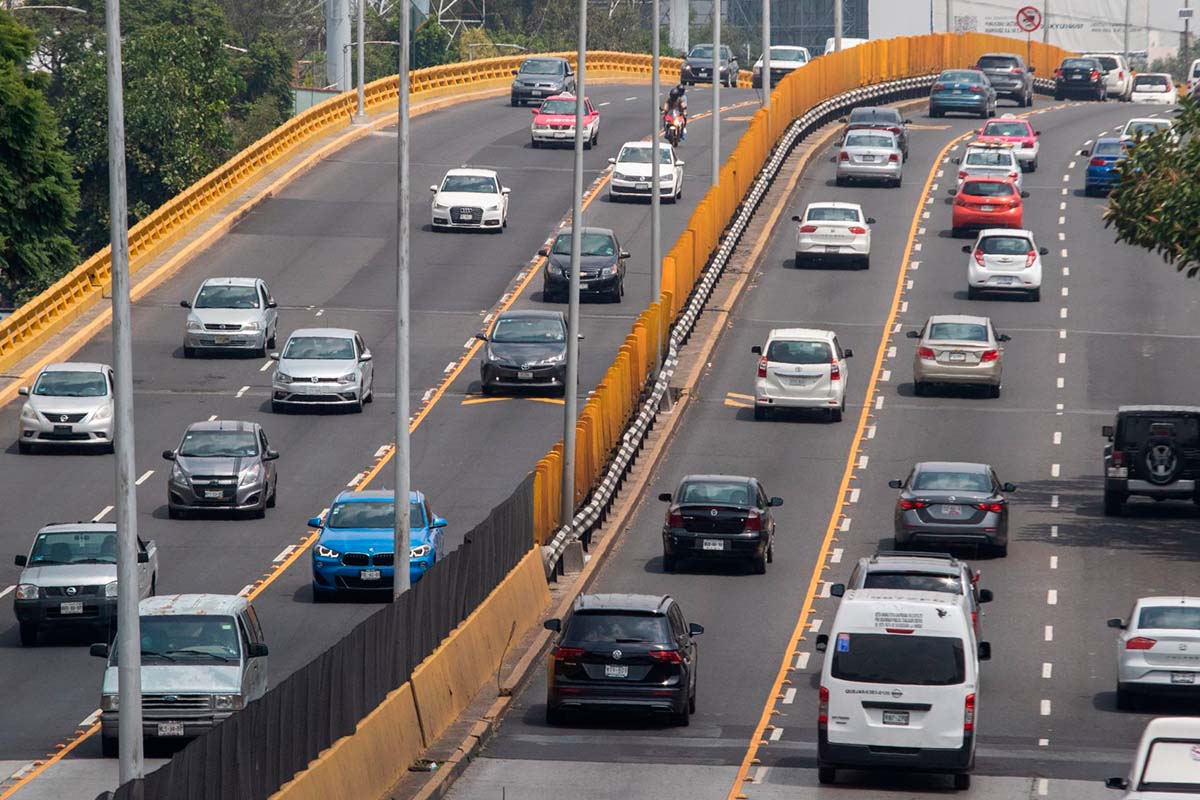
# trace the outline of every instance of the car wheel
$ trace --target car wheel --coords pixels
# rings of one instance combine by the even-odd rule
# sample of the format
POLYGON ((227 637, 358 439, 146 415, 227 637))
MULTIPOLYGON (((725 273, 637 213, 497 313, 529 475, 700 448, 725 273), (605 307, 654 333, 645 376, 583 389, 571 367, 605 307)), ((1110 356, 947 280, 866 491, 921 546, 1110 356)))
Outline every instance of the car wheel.
POLYGON ((765 549, 762 555, 752 558, 750 562, 753 574, 761 575, 766 573, 766 566, 767 562, 765 549))
POLYGON ((284 404, 278 401, 272 399, 271 406, 272 413, 279 414, 286 413, 286 408, 284 404))
POLYGON ((19 626, 20 641, 22 645, 27 647, 36 645, 38 636, 38 627, 35 623, 25 622, 21 622, 19 626))
POLYGON ((185 346, 183 349, 184 357, 190 359, 196 357, 197 353, 196 348, 185 346))
POLYGON ((613 303, 620 303, 624 293, 623 288, 623 280, 618 280, 615 284, 609 296, 609 301, 613 303))
POLYGON ((272 349, 276 348, 277 344, 277 328, 271 332, 270 337, 266 343, 267 349, 272 349))
POLYGON ((558 726, 563 724, 565 720, 564 714, 561 710, 548 705, 547 704, 545 715, 547 724, 553 726, 558 726))
POLYGON ((768 547, 767 552, 767 563, 773 563, 773 541, 768 547))
POLYGON ((835 783, 836 779, 836 769, 832 767, 822 766, 818 766, 818 783, 824 785, 830 785, 835 783))
POLYGON ((1120 493, 1115 491, 1105 490, 1104 495, 1104 514, 1107 516, 1122 516, 1124 505, 1126 500, 1125 496, 1120 493))
POLYGON ((176 520, 184 518, 184 512, 176 507, 168 506, 168 515, 169 519, 176 520))
POLYGON ((961 238, 963 234, 963 229, 958 227, 951 227, 951 234, 952 238, 961 238))
POLYGON ((830 422, 841 422, 843 418, 844 406, 842 407, 829 410, 829 418, 830 422))
POLYGON ((251 510, 250 515, 251 519, 264 519, 266 515, 266 500, 264 499, 263 503, 258 507, 251 510))
POLYGON ((531 137, 531 148, 536 149, 540 148, 540 143, 535 139, 531 137))
POLYGON ((967 300, 977 300, 979 297, 979 290, 974 287, 969 286, 967 292, 967 300))
POLYGON ((27 455, 33 453, 33 446, 31 443, 24 441, 18 441, 18 450, 20 454, 27 455))
POLYGON ((837 175, 839 176, 835 176, 835 185, 839 187, 843 187, 847 185, 847 180, 843 176, 837 175))
POLYGON ((599 142, 599 130, 597 126, 594 131, 592 138, 592 146, 598 146, 599 142))
POLYGON ((102 755, 106 758, 117 758, 119 754, 119 739, 115 736, 104 736, 102 733, 101 737, 102 755))
POLYGON ((694 714, 696 711, 697 702, 696 701, 696 692, 694 686, 689 698, 688 703, 688 707, 689 713, 694 714))
POLYGON ((1006 558, 1008 554, 1008 545, 1007 543, 1000 545, 992 545, 990 549, 993 557, 998 558, 1006 558))
POLYGON ((794 259, 794 267, 801 268, 805 263, 802 254, 798 251, 796 251, 794 259))
POLYGON ((157 592, 157 578, 156 573, 152 575, 152 578, 149 592, 149 596, 155 596, 157 592))
POLYGON ((1029 291, 1029 297, 1030 301, 1035 302, 1039 302, 1041 297, 1040 287, 1029 291))
POLYGON ((893 180, 893 187, 898 188, 902 186, 903 180, 902 175, 893 180))
POLYGON ((1034 93, 1031 91, 1026 94, 1024 102, 1025 107, 1032 107, 1034 103, 1034 93))
POLYGON ((968 773, 957 773, 953 775, 953 789, 960 791, 964 791, 969 789, 971 785, 971 775, 968 773))
POLYGON ((1029 163, 1029 172, 1032 173, 1036 171, 1038 167, 1038 160, 1036 157, 1029 163))
POLYGON ((590 137, 584 140, 583 145, 584 150, 592 150, 592 142, 590 137))
POLYGON ((266 504, 266 508, 275 508, 277 504, 277 482, 271 493, 269 496, 266 504))
POLYGON ((333 601, 336 596, 335 592, 318 588, 314 586, 312 591, 314 603, 327 603, 333 601))
POLYGON ((870 270, 870 256, 868 255, 861 258, 859 265, 860 269, 866 270, 870 270))
POLYGON ((987 387, 987 393, 989 398, 995 399, 1001 396, 1001 385, 991 385, 987 387))
POLYGON ((769 418, 770 409, 764 406, 758 406, 756 405, 754 409, 754 419, 757 421, 762 421, 769 418))
POLYGON ((364 406, 364 402, 360 396, 349 408, 350 412, 357 414, 362 413, 364 406))
POLYGON ((689 704, 685 701, 683 710, 673 715, 673 724, 678 727, 686 727, 690 725, 690 709, 689 704))
POLYGON ((1055 91, 1054 95, 1054 99, 1057 101, 1061 101, 1064 99, 1064 95, 1060 92, 1055 91))
POLYGON ((1116 691, 1116 706, 1118 710, 1125 711, 1131 711, 1135 710, 1137 705, 1135 695, 1131 692, 1122 688, 1118 685, 1116 691))
POLYGON ((677 564, 675 557, 664 553, 662 562, 663 566, 663 571, 666 573, 671 573, 675 571, 677 564))

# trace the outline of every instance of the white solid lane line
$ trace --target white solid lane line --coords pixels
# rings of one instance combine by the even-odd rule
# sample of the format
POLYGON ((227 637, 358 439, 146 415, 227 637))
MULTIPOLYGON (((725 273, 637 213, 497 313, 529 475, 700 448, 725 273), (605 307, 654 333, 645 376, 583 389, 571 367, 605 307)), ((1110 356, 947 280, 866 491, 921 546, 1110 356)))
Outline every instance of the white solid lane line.
POLYGON ((148 470, 143 474, 135 481, 135 485, 141 485, 150 477, 154 474, 155 470, 148 470))
POLYGON ((109 505, 103 508, 97 515, 92 518, 92 522, 99 522, 109 513, 113 510, 113 506, 109 505))

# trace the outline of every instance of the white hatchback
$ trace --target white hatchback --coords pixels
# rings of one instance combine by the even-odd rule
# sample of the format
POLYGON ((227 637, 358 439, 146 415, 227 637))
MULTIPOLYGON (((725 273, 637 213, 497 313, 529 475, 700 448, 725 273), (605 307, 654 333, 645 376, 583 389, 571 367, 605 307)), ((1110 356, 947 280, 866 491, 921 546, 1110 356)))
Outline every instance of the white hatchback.
POLYGON ((852 350, 842 348, 835 333, 825 330, 793 328, 771 330, 764 346, 753 346, 752 352, 759 355, 755 385, 755 420, 763 420, 774 408, 798 408, 825 409, 831 421, 841 421, 845 410, 847 373, 846 362, 853 354, 852 350))
POLYGON ((1014 183, 1018 190, 1022 190, 1022 171, 1014 149, 1009 145, 969 145, 963 157, 954 159, 953 163, 959 165, 957 176, 957 185, 959 189, 968 177, 984 177, 1005 179, 1014 183))
POLYGON ((1178 91, 1170 74, 1163 73, 1143 73, 1134 77, 1130 99, 1136 103, 1154 103, 1172 105, 1176 104, 1178 100, 1178 91))
POLYGON ((848 262, 857 264, 867 270, 870 265, 871 237, 870 225, 875 224, 875 219, 865 216, 862 207, 858 204, 839 202, 815 202, 808 205, 803 215, 792 216, 792 220, 797 223, 795 254, 795 267, 801 267, 811 263, 832 262, 848 262))
POLYGON ((1121 630, 1116 643, 1118 672, 1117 687, 1117 707, 1123 710, 1132 710, 1139 695, 1157 694, 1172 695, 1191 699, 1200 695, 1200 598, 1179 596, 1142 598, 1136 601, 1128 620, 1110 619, 1107 626, 1121 630))
POLYGON ((1040 257, 1049 253, 1048 248, 1037 246, 1031 231, 995 228, 980 230, 975 244, 963 246, 962 251, 970 256, 967 262, 968 299, 978 299, 982 292, 1020 292, 1036 302, 1040 299, 1043 271, 1040 257))

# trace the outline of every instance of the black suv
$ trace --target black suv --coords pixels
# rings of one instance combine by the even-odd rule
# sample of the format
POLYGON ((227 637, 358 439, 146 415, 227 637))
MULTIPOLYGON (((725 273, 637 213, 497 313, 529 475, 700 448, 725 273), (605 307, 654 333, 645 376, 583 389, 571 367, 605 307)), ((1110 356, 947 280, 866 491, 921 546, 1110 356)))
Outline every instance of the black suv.
POLYGON ((1200 406, 1177 406, 1144 405, 1119 407, 1115 426, 1103 426, 1103 435, 1110 439, 1104 450, 1105 483, 1104 494, 1104 511, 1106 515, 1115 516, 1122 514, 1125 501, 1132 495, 1150 497, 1157 501, 1168 499, 1191 499, 1200 506, 1200 410, 1200 406))
POLYGON ((1027 66, 1022 56, 1010 53, 988 53, 980 56, 974 68, 982 71, 988 78, 998 97, 1004 97, 1014 100, 1018 106, 1033 106, 1034 88, 1034 68, 1027 66))
POLYGON ((696 676, 698 652, 695 638, 704 632, 701 625, 686 622, 678 603, 670 596, 627 594, 579 595, 567 620, 547 619, 543 626, 560 634, 549 656, 546 715, 548 725, 563 723, 565 711, 592 708, 628 707, 669 714, 676 725, 687 726, 696 706, 696 676))
POLYGON ((663 567, 666 572, 674 571, 679 560, 686 558, 749 559, 755 574, 765 574, 767 563, 772 562, 775 522, 771 509, 784 505, 780 497, 769 497, 757 479, 750 477, 722 475, 689 475, 682 479, 675 493, 661 493, 659 499, 670 504, 663 526, 663 567))

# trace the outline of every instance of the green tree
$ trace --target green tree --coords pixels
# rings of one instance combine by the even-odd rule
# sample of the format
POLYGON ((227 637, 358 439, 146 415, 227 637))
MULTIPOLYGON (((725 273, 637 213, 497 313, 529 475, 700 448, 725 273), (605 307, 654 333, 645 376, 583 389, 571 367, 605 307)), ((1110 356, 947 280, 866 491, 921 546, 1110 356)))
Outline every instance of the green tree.
POLYGON ((1159 132, 1132 147, 1129 156, 1120 165, 1120 181, 1110 197, 1104 223, 1116 231, 1118 241, 1142 247, 1158 254, 1190 279, 1200 274, 1200 191, 1200 105, 1190 98, 1182 97, 1174 130, 1183 143, 1178 145, 1166 132, 1159 132))
POLYGON ((79 200, 78 187, 72 172, 71 160, 64 151, 53 112, 43 95, 40 78, 30 74, 26 67, 34 50, 34 32, 17 24, 10 15, 0 13, 0 195, 3 199, 3 211, 0 215, 0 292, 11 302, 22 302, 37 294, 73 267, 79 258, 69 236, 79 200))
POLYGON ((411 49, 413 58, 412 69, 433 66, 448 63, 453 59, 453 53, 450 49, 450 36, 447 30, 430 17, 414 31, 411 49))

